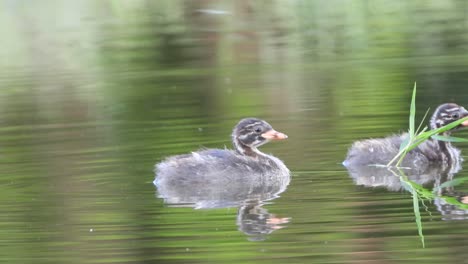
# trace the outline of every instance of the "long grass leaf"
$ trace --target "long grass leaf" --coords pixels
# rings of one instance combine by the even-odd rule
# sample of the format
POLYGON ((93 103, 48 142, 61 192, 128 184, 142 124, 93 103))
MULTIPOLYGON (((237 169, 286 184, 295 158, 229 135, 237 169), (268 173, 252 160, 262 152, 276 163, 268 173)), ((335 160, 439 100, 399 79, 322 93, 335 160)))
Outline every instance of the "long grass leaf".
POLYGON ((409 135, 405 137, 403 141, 402 141, 400 145, 399 152, 403 150, 403 149, 407 147, 410 141, 410 137, 409 135))
MULTIPOLYGON (((421 121, 415 133, 418 134, 420 130, 422 125, 423 125, 428 114, 430 110, 430 108, 428 108, 425 113, 422 120, 421 121)), ((424 131, 428 128, 426 127, 421 131, 424 131)))
POLYGON ((415 115, 416 109, 415 105, 416 91, 416 82, 415 82, 413 90, 411 104, 410 108, 409 125, 409 130, 410 138, 412 138, 415 134, 415 115))
POLYGON ((402 149, 394 156, 392 160, 391 160, 387 163, 387 167, 389 167, 402 155, 406 152, 406 148, 408 148, 408 146, 406 146, 406 147, 402 149))
MULTIPOLYGON (((468 121, 468 117, 458 120, 447 125, 439 128, 426 131, 428 127, 424 127, 420 132, 423 122, 420 123, 416 131, 415 130, 415 114, 416 110, 415 103, 416 93, 417 87, 415 82, 413 90, 411 104, 410 108, 409 125, 409 130, 408 137, 403 140, 400 145, 398 153, 387 163, 387 167, 392 166, 396 161, 396 168, 401 164, 408 152, 409 152, 425 141, 432 137, 438 140, 450 141, 455 142, 468 142, 468 140, 466 140, 459 138, 444 136, 438 136, 438 135, 456 127, 457 126, 466 121, 468 121)), ((425 113, 423 120, 427 117, 429 109, 425 113)))
POLYGON ((400 166, 403 161, 409 150, 406 148, 405 147, 404 151, 400 157, 397 163, 396 162, 396 167, 400 167, 400 166))
POLYGON ((468 139, 456 137, 449 136, 433 135, 432 138, 437 140, 449 142, 468 142, 468 139))
POLYGON ((433 135, 442 133, 447 131, 455 127, 468 120, 468 117, 465 117, 465 118, 455 121, 442 127, 425 132, 418 135, 419 138, 419 136, 428 138, 432 136, 433 135))
MULTIPOLYGON (((420 212, 419 205, 419 200, 420 198, 418 194, 418 188, 421 192, 425 188, 415 183, 408 179, 406 175, 400 170, 397 171, 400 173, 400 182, 404 189, 408 191, 412 194, 413 206, 414 213, 415 217, 415 221, 418 229, 418 233, 420 237, 422 244, 423 248, 425 248, 425 242, 424 238, 422 225, 420 212)), ((432 193, 427 190, 426 191, 430 194, 432 193)))
POLYGON ((468 205, 463 203, 459 202, 456 197, 446 196, 439 196, 448 204, 450 204, 455 206, 460 209, 464 210, 468 210, 468 205))
POLYGON ((408 152, 412 150, 418 146, 426 140, 428 139, 426 138, 421 138, 423 139, 418 138, 416 139, 412 142, 412 144, 407 147, 406 152, 408 152))
POLYGON ((447 181, 443 183, 439 186, 434 188, 433 192, 434 191, 437 191, 443 188, 456 186, 466 181, 468 181, 468 177, 461 177, 463 178, 452 179, 454 180, 447 181))
POLYGON ((421 239, 422 244, 423 248, 425 248, 425 244, 424 237, 422 229, 421 217, 419 207, 419 197, 415 189, 412 190, 413 203, 413 207, 415 216, 415 220, 418 228, 418 233, 421 239))
POLYGON ((413 189, 411 185, 403 178, 405 176, 397 175, 400 177, 400 181, 402 188, 411 193, 413 192, 413 189))

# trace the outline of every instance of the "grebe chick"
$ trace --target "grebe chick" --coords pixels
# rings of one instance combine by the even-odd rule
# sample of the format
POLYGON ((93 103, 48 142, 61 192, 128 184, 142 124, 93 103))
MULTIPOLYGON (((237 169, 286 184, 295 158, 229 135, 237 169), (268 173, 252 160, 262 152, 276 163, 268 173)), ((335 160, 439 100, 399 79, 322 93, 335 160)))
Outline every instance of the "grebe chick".
POLYGON ((282 161, 275 157, 261 152, 258 147, 272 140, 281 140, 286 139, 287 135, 276 131, 265 121, 255 118, 247 118, 241 120, 234 128, 232 134, 232 142, 235 150, 221 149, 206 149, 186 154, 169 157, 155 166, 156 177, 154 183, 157 187, 161 197, 171 196, 171 192, 180 193, 191 187, 194 195, 198 195, 201 190, 212 187, 213 191, 222 188, 236 188, 237 185, 242 184, 242 188, 250 188, 252 192, 257 188, 263 188, 264 184, 272 185, 285 186, 289 181, 289 170, 282 161), (197 188, 201 185, 205 188, 197 188))
MULTIPOLYGON (((358 165, 373 165, 378 164, 383 165, 388 163, 399 151, 401 143, 408 137, 408 132, 403 134, 391 136, 384 138, 374 139, 370 139, 354 142, 348 151, 346 159, 343 163, 346 167, 358 165)), ((420 144, 419 146, 407 153, 401 165, 403 167, 411 167, 426 166, 429 164, 439 163, 445 166, 453 166, 453 164, 461 162, 460 150, 452 146, 450 142, 442 141, 431 138, 420 144)), ((430 120, 430 129, 436 129, 468 116, 468 112, 465 108, 454 103, 447 103, 439 106, 434 112, 430 120)), ((450 133, 464 127, 468 126, 468 121, 466 121, 451 130, 444 133, 444 135, 450 135, 450 133)))

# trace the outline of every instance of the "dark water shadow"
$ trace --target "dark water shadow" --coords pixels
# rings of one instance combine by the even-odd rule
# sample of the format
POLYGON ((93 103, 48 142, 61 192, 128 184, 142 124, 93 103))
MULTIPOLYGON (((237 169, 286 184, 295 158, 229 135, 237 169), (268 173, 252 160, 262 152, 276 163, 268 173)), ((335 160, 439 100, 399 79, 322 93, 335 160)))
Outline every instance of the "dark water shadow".
POLYGON ((157 190, 157 197, 164 199, 164 203, 171 207, 191 207, 195 209, 207 209, 230 208, 234 207, 238 208, 236 222, 238 229, 248 236, 248 240, 257 241, 265 240, 268 234, 285 227, 284 224, 289 223, 290 217, 278 217, 274 214, 270 213, 263 206, 272 200, 278 198, 280 194, 284 192, 289 184, 290 180, 290 176, 278 175, 264 175, 265 179, 276 179, 272 181, 265 180, 261 181, 232 182, 229 184, 222 178, 230 176, 220 173, 212 177, 218 177, 219 179, 214 179, 208 183, 193 180, 188 176, 175 176, 176 179, 185 179, 182 181, 164 181, 154 182, 157 190))

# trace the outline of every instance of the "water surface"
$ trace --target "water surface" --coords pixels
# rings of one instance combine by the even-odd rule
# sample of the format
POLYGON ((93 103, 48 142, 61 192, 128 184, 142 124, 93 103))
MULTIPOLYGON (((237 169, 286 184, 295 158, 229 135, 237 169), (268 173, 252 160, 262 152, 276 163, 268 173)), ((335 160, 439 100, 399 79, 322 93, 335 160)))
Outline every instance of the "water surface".
MULTIPOLYGON (((58 3, 54 1, 4 1, 0 3, 0 31, 3 35, 0 56, 0 169, 3 173, 0 197, 0 260, 7 263, 358 263, 366 262, 379 263, 443 263, 464 262, 468 257, 465 247, 468 237, 464 206, 453 206, 440 199, 419 204, 426 249, 422 247, 416 223, 411 194, 403 188, 373 187, 350 176, 341 164, 352 141, 406 131, 412 84, 418 82, 417 111, 420 119, 427 109, 449 101, 468 106, 468 44, 464 1, 453 0, 444 2, 318 1, 259 2, 253 1, 92 1, 58 3), (261 117, 289 136, 289 140, 264 145, 261 149, 282 159, 292 172, 291 182, 284 191, 258 206, 209 208, 176 207, 165 204, 154 187, 154 165, 166 156, 190 152, 202 147, 230 148, 230 132, 238 120, 249 116, 261 117), (274 219, 272 227, 259 236, 242 227, 242 216, 274 219)), ((462 197, 468 184, 463 182, 449 190, 452 196, 462 197)), ((421 181, 430 190, 437 184, 435 178, 421 181)), ((468 176, 463 168, 454 175, 454 179, 468 176)), ((463 154, 468 153, 468 144, 458 144, 463 154)), ((466 131, 457 136, 466 137, 466 131)))

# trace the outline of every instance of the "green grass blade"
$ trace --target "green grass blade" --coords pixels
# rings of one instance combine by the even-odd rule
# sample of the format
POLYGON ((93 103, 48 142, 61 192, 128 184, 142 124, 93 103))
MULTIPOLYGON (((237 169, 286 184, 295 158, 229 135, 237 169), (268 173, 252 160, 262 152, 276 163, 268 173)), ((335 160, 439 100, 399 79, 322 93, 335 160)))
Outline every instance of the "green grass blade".
POLYGON ((437 140, 449 142, 468 142, 468 139, 456 137, 449 136, 433 135, 432 138, 437 140))
MULTIPOLYGON (((424 121, 421 122, 415 132, 415 117, 416 111, 415 102, 417 86, 415 81, 414 85, 410 109, 409 124, 409 130, 408 137, 404 139, 400 145, 398 153, 387 163, 387 167, 392 166, 396 161, 396 168, 400 165, 407 154, 409 152, 425 141, 433 137, 434 139, 446 141, 457 142, 468 142, 468 140, 453 137, 445 136, 438 136, 438 135, 454 128, 459 125, 463 122, 468 121, 468 117, 458 120, 447 125, 439 128, 427 131, 427 127, 425 127, 421 130, 420 130, 424 121)), ((423 120, 428 116, 429 108, 424 115, 423 120)))
MULTIPOLYGON (((468 117, 465 117, 465 118, 455 121, 445 126, 432 130, 419 134, 423 137, 424 137, 428 138, 434 135, 442 133, 454 128, 455 127, 459 125, 463 122, 468 120, 468 117)), ((418 136, 419 138, 419 135, 418 136)))
POLYGON ((405 138, 400 145, 399 152, 400 152, 405 148, 407 147, 410 141, 410 137, 409 135, 406 137, 405 138))
POLYGON ((412 143, 412 144, 407 147, 406 152, 408 152, 412 150, 418 146, 422 143, 428 139, 426 138, 419 138, 415 139, 412 143))
MULTIPOLYGON (((412 150, 425 141, 430 138, 434 136, 449 130, 457 126, 468 119, 466 116, 465 118, 458 120, 440 128, 428 131, 423 131, 409 140, 408 142, 403 141, 400 146, 400 151, 397 155, 392 161, 387 164, 391 165, 397 158, 398 155, 400 159, 396 166, 400 164, 408 152, 412 150), (401 147, 405 143, 406 145, 405 147, 401 147)), ((468 142, 463 139, 459 138, 455 138, 453 137, 455 141, 456 139, 461 140, 453 142, 468 142)), ((445 137, 441 139, 448 139, 453 138, 451 137, 445 137)))
POLYGON ((412 95, 412 99, 410 108, 409 125, 409 131, 410 137, 413 137, 415 134, 415 115, 416 109, 415 105, 416 91, 416 82, 415 82, 412 95))
POLYGON ((398 177, 400 177, 400 183, 403 188, 404 189, 409 192, 411 193, 413 192, 413 188, 411 184, 408 181, 410 180, 404 179, 407 177, 405 176, 404 175, 400 173, 401 174, 397 174, 398 177))
POLYGON ((419 209, 419 200, 417 194, 415 190, 412 194, 413 198, 413 205, 415 217, 415 219, 418 229, 418 233, 420 237, 423 249, 424 247, 425 249, 425 242, 422 228, 421 217, 419 209))
POLYGON ((410 192, 412 194, 413 206, 414 213, 415 217, 415 221, 417 226, 419 236, 421 240, 422 246, 424 249, 425 247, 425 242, 424 238, 422 225, 420 212, 419 205, 419 201, 420 197, 418 193, 418 190, 424 193, 428 191, 429 195, 433 194, 421 186, 409 180, 405 174, 400 170, 399 169, 399 173, 401 173, 400 178, 400 182, 403 188, 410 192))
POLYGON ((468 205, 463 203, 459 202, 456 197, 444 196, 439 196, 448 204, 450 204, 455 206, 460 209, 464 210, 468 210, 468 205))
MULTIPOLYGON (((430 110, 430 108, 428 108, 425 113, 422 120, 421 121, 415 133, 418 134, 420 130, 422 125, 423 125, 428 114, 430 110)), ((426 127, 421 131, 423 132, 428 128, 426 127)))
POLYGON ((400 167, 400 166, 403 161, 409 150, 406 148, 405 147, 404 151, 400 157, 397 163, 396 162, 396 167, 400 167))
POLYGON ((441 189, 448 187, 453 187, 458 185, 466 181, 468 181, 468 177, 461 177, 463 178, 459 178, 444 182, 444 183, 439 186, 434 188, 433 191, 434 192, 435 192, 441 189))

